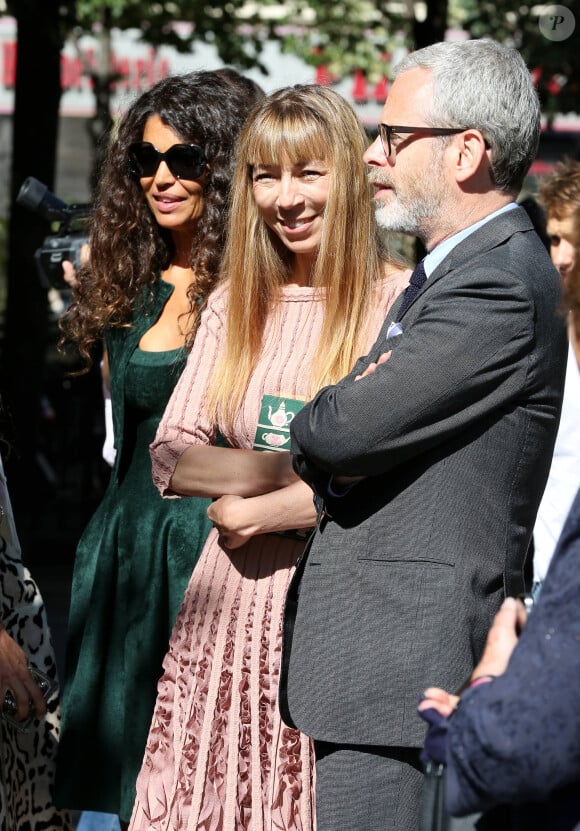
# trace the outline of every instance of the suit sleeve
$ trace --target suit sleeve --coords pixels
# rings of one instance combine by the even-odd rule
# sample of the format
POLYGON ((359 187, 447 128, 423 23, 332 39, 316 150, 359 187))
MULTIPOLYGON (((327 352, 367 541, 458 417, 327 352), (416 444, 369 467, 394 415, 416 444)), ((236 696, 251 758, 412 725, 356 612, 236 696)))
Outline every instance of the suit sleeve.
MULTIPOLYGON (((294 420, 292 426, 292 452, 296 455, 295 466, 300 475, 312 482, 327 480, 330 475, 369 476, 384 474, 414 456, 425 452, 457 431, 515 401, 527 383, 534 346, 534 304, 523 281, 509 272, 480 267, 464 281, 447 274, 425 292, 418 317, 407 327, 390 359, 371 375, 358 381, 353 380, 364 366, 360 360, 351 374, 337 384, 322 389, 294 420)), ((373 361, 388 348, 384 328, 368 356, 373 361)), ((403 326, 412 316, 409 312, 403 320, 403 326)))
POLYGON ((489 684, 479 686, 465 693, 456 712, 450 720, 447 738, 447 805, 452 814, 462 816, 499 804, 539 803, 546 800, 555 792, 580 781, 580 711, 577 698, 578 681, 580 674, 580 506, 580 491, 567 522, 536 607, 532 612, 504 675, 489 684))

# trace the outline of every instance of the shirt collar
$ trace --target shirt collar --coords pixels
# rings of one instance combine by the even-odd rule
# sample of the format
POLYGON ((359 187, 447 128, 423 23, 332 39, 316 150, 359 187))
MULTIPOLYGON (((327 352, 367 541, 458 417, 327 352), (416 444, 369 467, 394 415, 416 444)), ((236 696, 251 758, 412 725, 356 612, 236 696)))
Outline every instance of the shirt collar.
POLYGON ((518 207, 517 202, 511 202, 475 223, 463 229, 445 240, 439 244, 430 252, 426 256, 423 261, 425 272, 428 278, 438 266, 456 246, 474 232, 485 224, 501 214, 518 207))

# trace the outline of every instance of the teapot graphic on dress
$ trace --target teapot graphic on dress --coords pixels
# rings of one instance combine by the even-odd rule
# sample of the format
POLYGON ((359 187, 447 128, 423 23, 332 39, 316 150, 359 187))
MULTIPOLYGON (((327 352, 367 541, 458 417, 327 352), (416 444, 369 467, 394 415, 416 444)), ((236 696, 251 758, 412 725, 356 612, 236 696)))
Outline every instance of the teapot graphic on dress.
POLYGON ((301 399, 296 399, 291 396, 281 395, 263 394, 261 402, 253 448, 257 450, 277 450, 284 451, 289 449, 291 440, 290 431, 292 422, 295 416, 300 410, 305 402, 301 399))
POLYGON ((268 419, 273 426, 281 428, 288 426, 294 417, 295 413, 286 410, 286 406, 285 401, 281 401, 279 407, 276 411, 272 412, 272 408, 270 404, 268 407, 268 419))

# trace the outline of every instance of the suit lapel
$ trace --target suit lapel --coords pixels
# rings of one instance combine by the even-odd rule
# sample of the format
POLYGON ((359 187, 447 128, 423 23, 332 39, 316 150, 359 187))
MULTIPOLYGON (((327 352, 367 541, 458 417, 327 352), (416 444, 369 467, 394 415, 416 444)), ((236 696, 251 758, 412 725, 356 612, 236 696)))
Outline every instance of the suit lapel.
MULTIPOLYGON (((524 209, 518 207, 502 214, 486 223, 458 244, 436 268, 429 277, 420 292, 403 314, 403 319, 414 304, 426 292, 440 279, 450 272, 461 267, 467 262, 474 258, 494 249, 505 242, 516 233, 533 230, 533 225, 524 209)), ((398 309, 403 301, 401 296, 389 311, 389 322, 395 319, 398 309)))

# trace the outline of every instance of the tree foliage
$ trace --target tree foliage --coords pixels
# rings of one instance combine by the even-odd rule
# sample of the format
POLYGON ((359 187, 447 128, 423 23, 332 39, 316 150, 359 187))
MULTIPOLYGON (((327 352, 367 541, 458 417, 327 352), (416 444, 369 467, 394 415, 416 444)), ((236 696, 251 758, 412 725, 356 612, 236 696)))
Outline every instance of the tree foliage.
MULTIPOLYGON (((244 69, 257 67, 267 74, 262 58, 264 43, 269 39, 280 40, 284 51, 297 55, 311 65, 325 66, 330 80, 361 71, 372 82, 389 73, 391 57, 401 49, 418 48, 443 39, 448 29, 465 31, 472 37, 490 36, 512 44, 521 51, 529 66, 535 69, 544 110, 548 116, 577 108, 580 72, 580 53, 577 36, 558 42, 547 40, 541 32, 537 21, 546 8, 526 0, 427 0, 422 3, 405 0, 290 0, 282 4, 272 0, 229 0, 219 3, 208 0, 84 0, 68 0, 68 26, 77 37, 87 31, 105 38, 112 28, 139 30, 144 41, 154 46, 169 45, 182 52, 195 51, 195 42, 212 43, 223 62, 244 69)), ((95 86, 107 104, 107 91, 112 81, 108 66, 102 65, 95 74, 95 86)), ((580 0, 564 0, 575 12, 580 27, 580 0)), ((107 56, 108 50, 103 44, 102 55, 107 56)))
POLYGON ((510 0, 464 0, 463 26, 472 37, 490 36, 500 41, 510 43, 518 49, 534 74, 544 114, 550 121, 558 113, 578 112, 580 96, 580 3, 576 0, 566 0, 559 4, 569 9, 576 17, 576 29, 570 36, 560 41, 551 40, 543 34, 539 24, 541 14, 549 14, 550 6, 527 2, 514 3, 510 0))
POLYGON ((67 22, 69 38, 75 46, 86 75, 91 78, 95 99, 95 113, 89 124, 89 131, 94 145, 94 154, 92 182, 93 186, 107 145, 107 139, 113 124, 110 104, 113 84, 120 78, 111 69, 111 34, 113 29, 140 31, 141 40, 155 47, 170 46, 182 53, 195 52, 195 42, 203 42, 213 45, 223 63, 243 69, 254 67, 267 71, 261 59, 264 44, 268 38, 275 37, 274 24, 262 11, 266 8, 277 8, 275 0, 260 0, 259 4, 251 8, 242 0, 230 0, 218 4, 210 0, 154 0, 71 0, 67 22), (89 65, 80 46, 82 35, 94 35, 99 41, 96 64, 89 65))
POLYGON ((302 19, 301 25, 290 27, 284 31, 282 38, 283 49, 298 55, 308 63, 325 67, 330 78, 351 74, 355 70, 361 70, 370 81, 375 81, 388 70, 391 53, 398 47, 410 47, 408 24, 404 8, 392 11, 393 4, 382 0, 338 0, 332 4, 322 0, 296 0, 294 11, 287 16, 291 19, 302 19))
POLYGON ((71 28, 81 32, 92 32, 107 30, 112 28, 140 30, 142 39, 153 46, 168 45, 181 52, 195 51, 195 41, 213 44, 223 62, 243 68, 258 67, 266 71, 261 59, 264 41, 269 37, 274 37, 274 20, 263 13, 266 8, 274 9, 279 5, 272 0, 262 0, 250 7, 244 0, 228 0, 222 3, 216 3, 209 0, 158 0, 152 3, 145 0, 77 0, 74 18, 70 19, 71 28))
POLYGON ((573 34, 562 41, 553 41, 543 35, 539 25, 540 15, 548 13, 548 7, 531 2, 508 0, 429 0, 422 4, 384 0, 338 0, 332 4, 324 0, 294 0, 294 10, 288 16, 300 16, 306 23, 294 32, 284 35, 283 40, 286 49, 300 55, 306 62, 327 67, 330 77, 349 74, 355 69, 362 70, 370 81, 389 73, 389 57, 401 46, 411 49, 419 48, 443 39, 448 30, 464 31, 468 36, 476 38, 488 36, 517 47, 534 73, 545 114, 549 120, 557 113, 577 112, 580 98, 580 0, 564 0, 563 5, 575 14, 577 27, 573 34))

